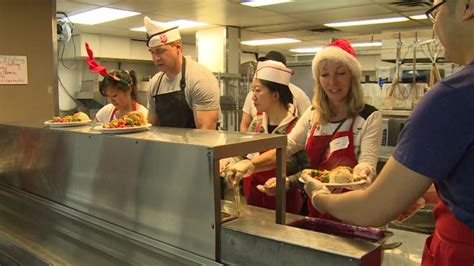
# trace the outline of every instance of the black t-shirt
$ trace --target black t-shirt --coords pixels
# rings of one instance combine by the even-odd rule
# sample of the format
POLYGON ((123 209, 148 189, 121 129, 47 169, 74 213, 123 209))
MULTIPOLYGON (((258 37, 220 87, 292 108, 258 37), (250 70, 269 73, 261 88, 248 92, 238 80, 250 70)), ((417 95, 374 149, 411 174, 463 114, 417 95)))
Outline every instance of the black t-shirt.
POLYGON ((268 124, 268 132, 271 133, 279 126, 277 125, 272 125, 268 124))

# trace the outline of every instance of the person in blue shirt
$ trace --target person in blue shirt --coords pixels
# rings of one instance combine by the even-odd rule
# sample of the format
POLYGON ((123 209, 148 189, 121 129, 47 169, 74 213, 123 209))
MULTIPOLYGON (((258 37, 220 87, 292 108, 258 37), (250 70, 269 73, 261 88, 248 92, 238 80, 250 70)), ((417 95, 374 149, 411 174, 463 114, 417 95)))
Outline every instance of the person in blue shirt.
POLYGON ((330 214, 343 221, 364 226, 381 226, 394 219, 417 199, 434 183, 440 199, 433 210, 436 222, 434 233, 427 239, 421 265, 474 265, 474 41, 474 0, 435 0, 432 8, 425 13, 434 23, 434 29, 445 49, 445 58, 456 63, 466 65, 462 70, 438 83, 428 91, 413 111, 399 137, 398 144, 394 153, 373 183, 368 189, 339 194, 331 194, 324 184, 308 176, 302 175, 306 181, 305 190, 311 198, 312 204, 321 212, 330 214))

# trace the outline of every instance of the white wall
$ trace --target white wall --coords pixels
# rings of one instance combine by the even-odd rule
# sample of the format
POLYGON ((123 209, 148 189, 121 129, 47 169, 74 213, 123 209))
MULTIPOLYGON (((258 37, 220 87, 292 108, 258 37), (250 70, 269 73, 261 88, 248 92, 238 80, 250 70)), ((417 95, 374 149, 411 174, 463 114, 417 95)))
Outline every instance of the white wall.
POLYGON ((291 79, 291 83, 292 83, 301 88, 310 98, 311 99, 313 95, 313 89, 314 81, 312 75, 311 66, 291 66, 293 67, 289 67, 294 71, 294 74, 291 79))
POLYGON ((395 66, 395 64, 382 61, 381 60, 381 56, 379 55, 360 55, 357 57, 361 65, 362 71, 375 71, 377 67, 390 67, 395 66))
POLYGON ((82 77, 82 64, 83 64, 81 60, 60 60, 58 64, 58 83, 59 105, 59 111, 67 111, 75 109, 77 106, 73 99, 67 95, 66 90, 68 91, 70 95, 74 97, 75 93, 79 91, 82 77))
MULTIPOLYGON (((290 68, 294 70, 295 74, 291 77, 291 82, 299 87, 305 91, 311 99, 313 92, 313 88, 314 80, 313 80, 311 67, 308 62, 308 65, 298 66, 290 66, 290 68)), ((393 67, 395 64, 381 61, 380 55, 359 55, 358 59, 361 65, 362 71, 366 74, 371 74, 371 81, 375 81, 376 69, 380 67, 393 67)), ((364 81, 364 75, 361 80, 364 81)))
POLYGON ((257 61, 255 55, 256 54, 250 53, 241 53, 241 63, 243 63, 251 61, 257 61))
MULTIPOLYGON (((66 44, 66 51, 62 54, 63 44, 58 42, 59 51, 58 62, 58 76, 64 86, 62 86, 58 80, 59 108, 62 111, 70 111, 76 109, 77 105, 73 99, 67 94, 64 88, 65 87, 72 97, 81 90, 81 81, 86 80, 102 80, 102 77, 89 71, 88 67, 83 58, 84 54, 80 55, 84 47, 80 47, 84 41, 79 35, 74 37, 75 43, 71 41, 66 44)), ((99 63, 105 66, 110 70, 122 69, 127 70, 134 70, 137 74, 138 81, 146 81, 158 71, 151 60, 151 54, 149 60, 129 60, 111 59, 103 60, 100 58, 95 58, 99 63)), ((183 43, 183 55, 196 59, 196 49, 194 44, 189 44, 183 43)), ((122 50, 116 50, 110 49, 106 51, 111 58, 120 58, 122 50)), ((111 40, 119 40, 128 42, 128 39, 124 38, 108 36, 101 36, 102 39, 111 40)), ((99 35, 87 34, 87 40, 89 41, 99 37, 99 35)), ((144 44, 142 48, 147 53, 147 49, 144 44)), ((140 45, 140 43, 132 42, 132 44, 140 45)), ((114 45, 107 45, 108 48, 114 45)), ((142 54, 141 58, 146 58, 142 54)))

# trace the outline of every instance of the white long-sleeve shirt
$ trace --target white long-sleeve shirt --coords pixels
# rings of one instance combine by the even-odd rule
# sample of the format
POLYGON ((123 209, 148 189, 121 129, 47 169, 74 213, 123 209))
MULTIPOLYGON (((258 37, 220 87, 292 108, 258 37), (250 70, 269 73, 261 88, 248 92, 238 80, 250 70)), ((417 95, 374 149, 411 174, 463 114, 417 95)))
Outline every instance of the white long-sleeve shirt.
MULTIPOLYGON (((367 104, 356 118, 347 119, 338 130, 338 132, 344 131, 348 131, 353 120, 355 119, 353 127, 354 141, 354 152, 359 163, 367 163, 375 169, 377 164, 379 148, 381 142, 383 126, 382 119, 382 114, 373 107, 367 104)), ((289 156, 301 150, 305 149, 307 141, 310 136, 312 124, 313 124, 311 120, 314 116, 315 110, 308 108, 302 115, 296 124, 293 130, 288 134, 287 155, 289 156)), ((332 135, 340 122, 330 123, 319 125, 314 132, 314 136, 332 135)))

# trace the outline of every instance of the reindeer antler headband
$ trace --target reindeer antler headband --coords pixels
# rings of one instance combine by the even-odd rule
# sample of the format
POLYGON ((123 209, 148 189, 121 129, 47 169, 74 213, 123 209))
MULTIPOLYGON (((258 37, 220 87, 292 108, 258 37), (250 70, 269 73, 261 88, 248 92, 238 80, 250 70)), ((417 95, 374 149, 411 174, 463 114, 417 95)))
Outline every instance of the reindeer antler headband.
POLYGON ((115 75, 113 75, 109 74, 106 67, 98 64, 95 60, 93 56, 93 51, 89 48, 89 44, 85 43, 86 50, 88 54, 88 58, 84 58, 87 63, 91 72, 96 73, 98 73, 105 78, 108 78, 127 86, 129 85, 129 82, 115 75))

